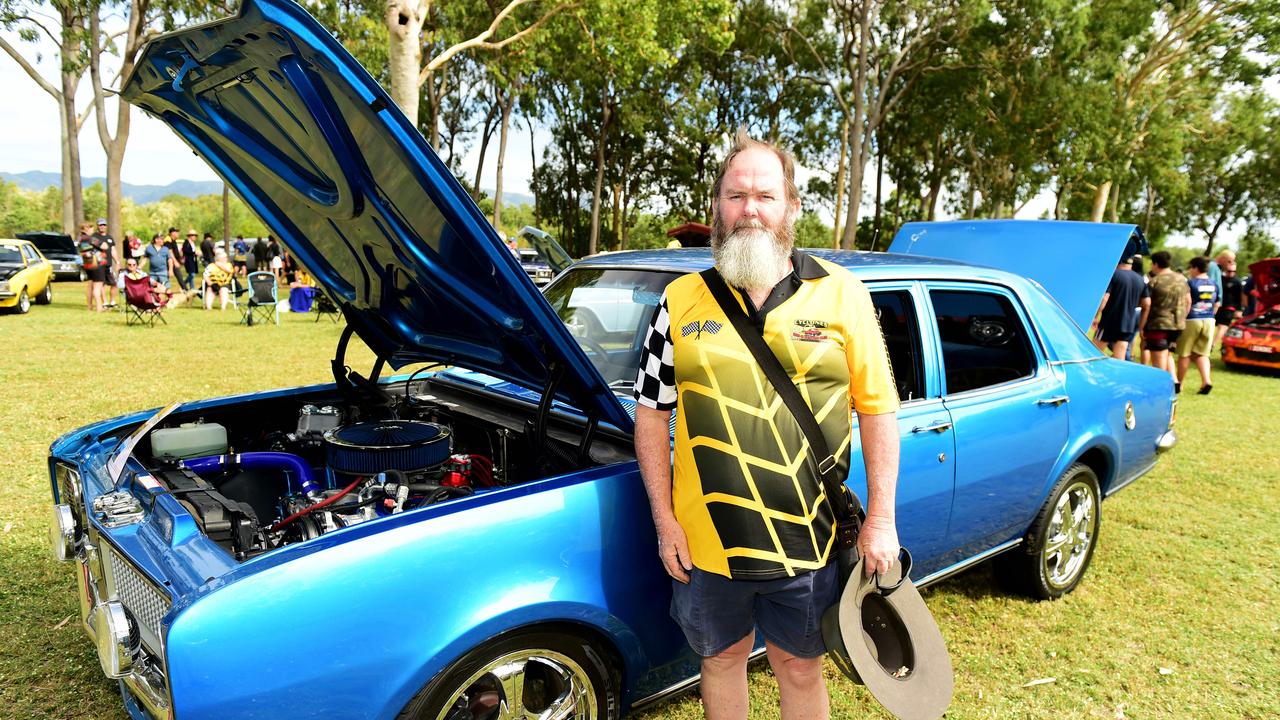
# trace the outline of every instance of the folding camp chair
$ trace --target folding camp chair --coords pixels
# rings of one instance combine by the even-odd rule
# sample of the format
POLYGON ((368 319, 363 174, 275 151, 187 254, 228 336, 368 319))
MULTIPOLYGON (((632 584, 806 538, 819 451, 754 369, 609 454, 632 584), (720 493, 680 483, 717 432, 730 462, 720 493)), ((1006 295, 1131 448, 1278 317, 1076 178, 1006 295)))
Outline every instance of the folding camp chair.
POLYGON ((273 320, 279 326, 279 319, 277 285, 274 273, 261 271, 247 274, 248 286, 247 300, 244 305, 242 322, 250 326, 254 324, 255 316, 269 322, 273 320))
POLYGON ((152 290, 150 277, 145 276, 137 279, 132 279, 126 276, 124 282, 126 325, 140 324, 153 327, 157 319, 167 325, 163 312, 165 305, 152 290))
POLYGON ((336 306, 327 293, 317 288, 313 303, 312 308, 316 316, 315 322, 319 322, 322 317, 329 317, 335 324, 341 321, 341 316, 336 306))

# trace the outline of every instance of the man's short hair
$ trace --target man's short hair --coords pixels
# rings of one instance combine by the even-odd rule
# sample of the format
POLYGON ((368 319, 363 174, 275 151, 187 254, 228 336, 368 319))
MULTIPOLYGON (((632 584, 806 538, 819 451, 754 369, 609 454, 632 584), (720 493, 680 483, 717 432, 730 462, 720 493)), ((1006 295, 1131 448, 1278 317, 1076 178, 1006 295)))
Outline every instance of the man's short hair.
POLYGON ((1189 267, 1196 269, 1199 273, 1207 273, 1209 260, 1203 256, 1197 256, 1190 259, 1189 263, 1189 267))
POLYGON ((1169 269, 1171 262, 1171 254, 1167 251, 1159 251, 1151 255, 1151 260, 1154 266, 1163 269, 1169 269))
POLYGON ((713 198, 718 198, 725 174, 733 159, 742 152, 754 148, 764 148, 773 152, 778 158, 782 166, 785 186, 786 199, 790 204, 800 199, 798 189, 795 183, 795 160, 792 154, 772 144, 756 140, 749 135, 745 127, 740 126, 735 133, 730 149, 719 167, 712 189, 713 198))

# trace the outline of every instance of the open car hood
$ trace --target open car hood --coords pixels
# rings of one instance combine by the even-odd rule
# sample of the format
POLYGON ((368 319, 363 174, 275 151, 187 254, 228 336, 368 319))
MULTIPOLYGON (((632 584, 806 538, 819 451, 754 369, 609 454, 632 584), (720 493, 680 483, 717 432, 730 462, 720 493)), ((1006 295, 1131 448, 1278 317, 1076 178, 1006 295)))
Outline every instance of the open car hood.
POLYGON ((19 239, 28 240, 47 256, 51 254, 78 256, 75 244, 71 237, 63 233, 48 231, 35 231, 31 232, 16 233, 15 237, 19 239))
POLYGON ((1271 258, 1253 263, 1248 267, 1254 280, 1254 288, 1265 310, 1280 303, 1280 258, 1271 258))
POLYGON ((458 182, 381 87, 322 26, 291 0, 244 0, 239 16, 161 36, 148 43, 121 96, 170 126, 234 188, 334 298, 357 334, 393 367, 428 361, 460 365, 542 391, 554 383, 556 397, 592 416, 630 431, 631 420, 566 328, 458 182))
POLYGON ((518 232, 518 236, 523 237, 533 248, 537 250, 540 256, 557 275, 573 263, 573 259, 551 235, 537 228, 530 226, 525 226, 518 232))
POLYGON ((1049 292, 1082 329, 1088 329, 1120 259, 1137 254, 1147 255, 1147 243, 1140 229, 1135 225, 1047 220, 969 220, 941 222, 918 222, 903 224, 889 248, 889 252, 949 259, 1008 271, 1034 280, 1049 292))

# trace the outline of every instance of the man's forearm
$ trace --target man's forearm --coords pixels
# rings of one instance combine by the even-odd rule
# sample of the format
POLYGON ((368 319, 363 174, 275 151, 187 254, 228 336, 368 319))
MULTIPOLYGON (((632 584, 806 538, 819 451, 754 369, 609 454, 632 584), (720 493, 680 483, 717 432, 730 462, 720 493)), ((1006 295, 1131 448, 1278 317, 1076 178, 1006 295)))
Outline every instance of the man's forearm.
POLYGON ((634 437, 637 460, 648 496, 655 525, 674 520, 671 484, 671 451, 669 425, 671 412, 652 409, 638 404, 634 437))
POLYGON ((859 413, 859 431, 867 480, 867 515, 890 521, 895 521, 896 484, 899 466, 899 439, 895 412, 876 415, 866 415, 859 413))

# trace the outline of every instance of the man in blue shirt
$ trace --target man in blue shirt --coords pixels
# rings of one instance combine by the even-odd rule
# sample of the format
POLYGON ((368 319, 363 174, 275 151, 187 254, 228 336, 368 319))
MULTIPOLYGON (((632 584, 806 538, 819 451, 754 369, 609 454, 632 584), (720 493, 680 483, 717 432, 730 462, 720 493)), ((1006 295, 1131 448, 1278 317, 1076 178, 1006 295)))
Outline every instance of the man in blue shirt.
POLYGON ((1206 396, 1212 389, 1209 357, 1214 339, 1214 317, 1220 304, 1220 297, 1217 286, 1208 275, 1209 259, 1200 255, 1191 259, 1188 268, 1188 284, 1191 295, 1191 305, 1187 315, 1186 326, 1178 341, 1178 367, 1177 382, 1181 385, 1193 357, 1202 380, 1202 386, 1198 393, 1206 396))
POLYGON ((1125 359, 1129 345, 1137 329, 1144 326, 1151 304, 1148 288, 1142 277, 1132 271, 1132 260, 1127 257, 1120 261, 1104 294, 1096 322, 1097 328, 1094 337, 1095 345, 1103 350, 1109 350, 1114 358, 1125 359))

